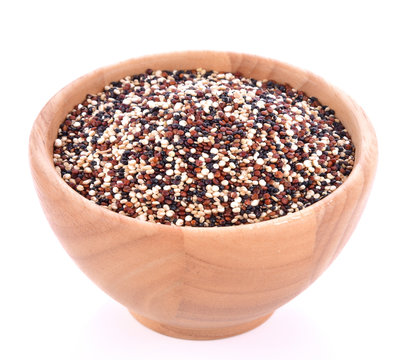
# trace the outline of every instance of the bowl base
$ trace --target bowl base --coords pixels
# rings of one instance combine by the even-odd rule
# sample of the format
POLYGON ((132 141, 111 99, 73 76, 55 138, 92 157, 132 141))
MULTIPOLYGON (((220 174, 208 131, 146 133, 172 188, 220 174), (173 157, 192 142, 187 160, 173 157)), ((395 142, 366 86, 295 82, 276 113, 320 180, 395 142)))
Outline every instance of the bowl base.
POLYGON ((181 328, 160 323, 137 314, 130 310, 129 311, 132 316, 143 325, 150 329, 167 336, 178 338, 193 340, 210 340, 224 338, 241 334, 257 327, 270 318, 273 313, 264 316, 249 322, 233 326, 211 329, 199 329, 181 328))

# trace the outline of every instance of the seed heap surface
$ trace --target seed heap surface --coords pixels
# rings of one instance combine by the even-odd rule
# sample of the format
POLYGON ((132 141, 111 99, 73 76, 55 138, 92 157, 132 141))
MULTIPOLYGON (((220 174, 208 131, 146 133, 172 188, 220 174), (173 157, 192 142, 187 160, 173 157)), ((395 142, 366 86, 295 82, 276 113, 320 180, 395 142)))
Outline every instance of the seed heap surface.
POLYGON ((75 190, 88 199, 118 213, 153 222, 190 226, 224 226, 257 222, 275 218, 303 209, 328 195, 338 187, 351 172, 354 162, 354 147, 346 130, 329 107, 321 105, 317 99, 283 84, 246 78, 240 74, 220 73, 201 69, 186 71, 153 71, 149 69, 146 73, 127 77, 107 85, 101 93, 90 95, 70 112, 60 127, 54 146, 54 163, 62 178, 75 190))

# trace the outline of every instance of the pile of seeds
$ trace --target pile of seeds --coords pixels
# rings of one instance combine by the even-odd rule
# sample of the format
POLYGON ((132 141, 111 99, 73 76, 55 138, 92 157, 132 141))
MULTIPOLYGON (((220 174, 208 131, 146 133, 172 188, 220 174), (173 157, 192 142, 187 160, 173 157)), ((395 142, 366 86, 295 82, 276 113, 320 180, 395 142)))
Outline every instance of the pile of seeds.
POLYGON ((57 170, 68 184, 84 197, 115 212, 148 221, 181 226, 224 226, 257 222, 275 218, 303 209, 328 195, 338 187, 351 172, 354 162, 354 147, 346 130, 329 107, 321 105, 317 99, 283 84, 246 78, 239 74, 213 72, 201 69, 185 71, 153 71, 149 69, 145 73, 127 77, 107 85, 101 93, 90 95, 70 112, 60 127, 54 148, 54 162, 57 170))

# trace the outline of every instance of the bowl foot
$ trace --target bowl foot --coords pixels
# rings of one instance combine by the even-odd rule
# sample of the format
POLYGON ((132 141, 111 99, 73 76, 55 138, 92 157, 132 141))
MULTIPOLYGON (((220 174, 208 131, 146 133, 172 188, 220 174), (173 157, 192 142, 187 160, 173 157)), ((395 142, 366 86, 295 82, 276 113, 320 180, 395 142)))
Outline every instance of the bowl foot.
POLYGON ((167 336, 178 338, 194 340, 210 340, 223 338, 238 335, 253 329, 262 324, 271 317, 272 313, 269 314, 255 320, 238 325, 220 328, 208 329, 200 329, 180 328, 160 323, 137 314, 130 310, 129 311, 134 318, 142 324, 150 329, 167 336))

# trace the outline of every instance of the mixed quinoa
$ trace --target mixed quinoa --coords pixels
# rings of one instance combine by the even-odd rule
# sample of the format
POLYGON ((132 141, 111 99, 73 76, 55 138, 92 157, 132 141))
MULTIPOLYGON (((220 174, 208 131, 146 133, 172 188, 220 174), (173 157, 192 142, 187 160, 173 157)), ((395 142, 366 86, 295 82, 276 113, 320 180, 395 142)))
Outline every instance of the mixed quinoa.
POLYGON ((89 94, 84 101, 72 110, 61 125, 54 146, 54 163, 65 182, 84 197, 115 212, 147 221, 180 226, 225 226, 252 223, 272 219, 298 211, 320 200, 338 188, 352 171, 355 152, 350 136, 332 109, 301 91, 273 81, 260 81, 237 74, 202 70, 154 71, 149 69, 144 73, 128 77, 108 84, 99 94, 89 94))

